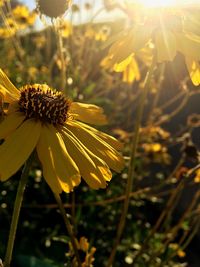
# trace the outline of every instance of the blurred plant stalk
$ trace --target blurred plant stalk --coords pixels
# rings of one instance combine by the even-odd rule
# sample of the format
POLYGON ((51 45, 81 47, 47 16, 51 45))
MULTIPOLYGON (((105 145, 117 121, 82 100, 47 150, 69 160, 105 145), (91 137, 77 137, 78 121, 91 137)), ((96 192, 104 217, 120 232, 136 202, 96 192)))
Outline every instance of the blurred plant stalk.
POLYGON ((143 113, 145 104, 148 92, 150 87, 152 75, 153 75, 154 69, 156 65, 156 57, 154 56, 150 67, 146 75, 144 83, 144 87, 141 96, 139 105, 137 111, 135 127, 133 133, 133 138, 131 148, 131 155, 129 163, 128 171, 128 175, 126 187, 125 198, 124 203, 122 208, 122 212, 118 226, 117 231, 116 238, 109 258, 106 267, 111 267, 113 264, 118 246, 120 242, 125 225, 126 221, 126 218, 128 211, 130 196, 132 191, 134 179, 135 169, 135 161, 136 155, 139 139, 139 134, 143 113))
POLYGON ((21 208, 23 199, 24 193, 29 175, 33 159, 33 153, 29 158, 25 164, 24 168, 22 172, 21 178, 19 182, 16 198, 14 205, 14 209, 13 211, 11 224, 9 234, 8 242, 6 250, 5 260, 4 263, 4 267, 10 267, 11 264, 13 251, 16 234, 19 218, 21 208))

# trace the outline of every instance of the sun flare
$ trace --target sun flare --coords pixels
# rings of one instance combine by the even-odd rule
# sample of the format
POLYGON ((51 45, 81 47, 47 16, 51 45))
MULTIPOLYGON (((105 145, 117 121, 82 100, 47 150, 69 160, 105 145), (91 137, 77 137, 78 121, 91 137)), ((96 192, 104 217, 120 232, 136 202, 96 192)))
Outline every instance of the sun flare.
POLYGON ((176 0, 139 0, 142 4, 143 5, 147 7, 165 7, 172 6, 176 4, 176 0))

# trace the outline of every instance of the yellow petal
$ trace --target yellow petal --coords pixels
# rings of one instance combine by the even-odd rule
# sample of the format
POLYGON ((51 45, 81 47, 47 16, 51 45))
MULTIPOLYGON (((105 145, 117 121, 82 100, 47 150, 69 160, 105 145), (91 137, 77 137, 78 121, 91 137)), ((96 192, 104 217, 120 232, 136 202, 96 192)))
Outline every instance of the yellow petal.
POLYGON ((134 57, 133 57, 131 62, 130 63, 126 68, 123 73, 123 81, 128 83, 132 83, 135 79, 136 81, 140 80, 140 73, 138 65, 134 57))
POLYGON ((5 181, 19 170, 19 169, 28 158, 36 146, 40 133, 41 127, 41 123, 30 119, 26 121, 10 135, 9 136, 0 147, 0 180, 5 181))
POLYGON ((148 28, 148 29, 143 26, 144 25, 140 25, 135 27, 119 40, 112 45, 109 51, 109 56, 111 56, 113 65, 117 63, 118 64, 120 63, 132 54, 145 47, 146 43, 149 41, 151 34, 152 29, 148 28))
POLYGON ((7 103, 11 103, 16 100, 15 96, 11 94, 10 93, 7 89, 0 84, 0 94, 2 97, 4 102, 7 103))
POLYGON ((179 51, 188 58, 193 58, 196 60, 200 60, 200 38, 192 38, 192 36, 183 34, 176 34, 177 50, 179 51))
POLYGON ((119 40, 112 45, 109 51, 108 55, 111 59, 112 65, 117 64, 119 64, 126 59, 134 52, 133 49, 134 41, 134 37, 132 33, 133 32, 129 32, 126 36, 124 36, 119 40))
POLYGON ((103 113, 103 109, 95 105, 90 104, 86 104, 77 102, 73 102, 71 105, 70 109, 70 113, 75 119, 80 120, 87 123, 98 125, 103 125, 107 123, 107 121, 106 117, 103 113))
POLYGON ((161 31, 157 31, 155 35, 155 46, 157 50, 157 61, 160 62, 167 61, 171 61, 173 60, 175 56, 177 51, 176 44, 176 40, 174 34, 170 31, 165 30, 161 31))
POLYGON ((18 128, 25 118, 22 113, 18 112, 14 112, 6 116, 4 120, 0 123, 0 139, 4 139, 6 137, 17 128, 18 128))
POLYGON ((74 133, 74 134, 91 152, 99 158, 103 160, 110 168, 118 172, 119 172, 123 169, 124 165, 124 161, 122 156, 113 148, 100 137, 93 132, 87 129, 88 128, 83 126, 85 124, 74 121, 68 121, 66 124, 68 129, 74 133))
POLYGON ((96 135, 107 143, 112 147, 117 150, 122 150, 123 148, 123 144, 117 140, 117 139, 112 136, 98 130, 88 125, 84 124, 83 125, 84 127, 95 134, 96 135))
POLYGON ((200 27, 199 12, 199 8, 197 9, 193 9, 192 12, 189 10, 185 9, 184 12, 184 25, 183 23, 184 31, 186 32, 190 32, 199 36, 200 36, 200 27))
POLYGON ((184 59, 186 60, 186 65, 191 79, 194 85, 196 86, 200 85, 200 65, 198 61, 193 60, 189 58, 184 59))
POLYGON ((73 160, 70 156, 66 149, 65 145, 61 136, 54 126, 50 125, 45 126, 45 124, 42 128, 41 137, 46 139, 47 144, 48 142, 48 146, 52 153, 53 163, 53 165, 55 169, 56 175, 62 188, 65 192, 69 192, 73 190, 73 188, 79 184, 81 179, 80 178, 80 174, 78 168, 73 160))
POLYGON ((97 157, 91 153, 89 151, 76 137, 67 127, 64 127, 64 129, 62 133, 63 134, 63 138, 70 155, 76 163, 80 171, 81 175, 86 182, 90 187, 94 189, 105 188, 106 186, 106 182, 108 179, 108 173, 111 175, 110 180, 112 176, 106 164, 100 161, 96 160, 97 157), (95 164, 94 162, 93 160, 95 160, 95 164), (107 173, 106 171, 107 168, 107 173))
POLYGON ((131 55, 124 60, 118 64, 115 64, 113 69, 115 70, 113 71, 119 72, 123 72, 127 67, 130 63, 132 61, 133 55, 131 55))
MULTIPOLYGON (((10 97, 16 100, 19 99, 20 95, 20 93, 18 89, 14 86, 6 75, 2 70, 1 68, 0 71, 0 85, 2 85, 2 86, 6 92, 10 97)), ((2 89, 2 91, 3 91, 2 87, 1 89, 0 87, 0 93, 2 89)))
MULTIPOLYGON (((37 151, 38 157, 42 165, 43 175, 48 185, 49 185, 53 192, 58 193, 58 194, 62 192, 62 188, 61 186, 55 170, 55 168, 53 164, 53 158, 52 151, 49 145, 48 141, 42 131, 41 130, 42 134, 40 136, 37 146, 37 151)), ((68 192, 70 191, 69 189, 68 192)))

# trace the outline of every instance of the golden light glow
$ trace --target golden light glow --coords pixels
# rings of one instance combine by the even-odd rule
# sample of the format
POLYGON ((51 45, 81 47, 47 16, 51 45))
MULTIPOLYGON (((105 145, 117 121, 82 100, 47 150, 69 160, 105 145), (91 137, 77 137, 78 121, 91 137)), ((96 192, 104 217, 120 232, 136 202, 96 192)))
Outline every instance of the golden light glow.
POLYGON ((153 8, 158 7, 165 7, 172 6, 176 4, 176 0, 139 0, 139 2, 146 7, 153 7, 151 8, 155 7, 153 8))

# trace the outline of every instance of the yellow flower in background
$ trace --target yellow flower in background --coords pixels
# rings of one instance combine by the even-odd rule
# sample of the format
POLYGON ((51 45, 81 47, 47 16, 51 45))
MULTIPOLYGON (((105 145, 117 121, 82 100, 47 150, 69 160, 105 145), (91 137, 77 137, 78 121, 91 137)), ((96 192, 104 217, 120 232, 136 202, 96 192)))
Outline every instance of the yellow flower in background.
POLYGON ((4 120, 0 123, 0 139, 4 139, 3 143, 0 147, 0 180, 5 181, 15 173, 21 167, 31 154, 35 147, 42 166, 44 178, 54 192, 61 193, 62 191, 69 192, 80 183, 82 177, 90 187, 94 189, 105 188, 112 175, 109 168, 110 168, 120 173, 124 165, 123 158, 117 150, 121 150, 122 146, 117 140, 109 135, 95 129, 85 123, 101 125, 106 123, 106 118, 101 108, 94 105, 72 102, 61 93, 53 90, 44 84, 27 85, 18 90, 10 81, 3 71, 0 69, 0 92, 4 102, 9 103, 9 108, 4 120))
MULTIPOLYGON (((87 238, 85 237, 81 237, 80 240, 78 240, 76 239, 77 248, 82 252, 82 262, 81 266, 84 267, 92 267, 93 265, 94 259, 95 261, 94 255, 96 251, 96 249, 95 247, 91 247, 89 243, 87 238)), ((72 257, 74 256, 74 251, 71 242, 69 244, 69 253, 67 253, 67 256, 72 257)), ((73 259, 72 266, 77 266, 77 262, 75 256, 73 259)))
POLYGON ((96 33, 94 28, 90 26, 87 26, 87 27, 84 34, 85 38, 91 39, 95 38, 96 33))
POLYGON ((0 7, 2 7, 5 3, 6 0, 0 0, 0 7))
POLYGON ((142 147, 146 155, 150 158, 149 162, 153 161, 151 162, 166 164, 170 164, 171 159, 166 146, 161 144, 162 143, 158 143, 154 142, 156 143, 143 143, 141 147, 142 147))
POLYGON ((131 54, 119 63, 114 63, 113 59, 114 55, 109 55, 104 58, 101 63, 101 66, 105 68, 106 69, 111 69, 116 72, 121 72, 122 74, 122 81, 130 84, 141 79, 141 76, 138 62, 137 61, 138 58, 142 62, 147 66, 151 65, 152 58, 152 47, 150 43, 149 45, 139 51, 138 51, 137 55, 137 59, 134 53, 131 54))
POLYGON ((111 68, 113 71, 118 72, 122 72, 122 81, 130 84, 136 80, 136 81, 140 80, 140 73, 138 64, 134 56, 132 55, 130 56, 120 63, 118 64, 114 64, 114 66, 112 66, 112 59, 111 59, 108 57, 106 57, 102 60, 101 65, 103 67, 106 69, 107 69, 111 68))
POLYGON ((122 77, 123 82, 130 83, 134 82, 135 80, 138 81, 140 80, 140 72, 138 64, 134 56, 130 56, 127 58, 127 62, 123 61, 121 64, 117 64, 114 66, 114 70, 117 72, 123 72, 123 79, 122 77), (125 66, 126 64, 126 68, 125 66))
POLYGON ((19 5, 12 9, 12 14, 10 14, 3 20, 4 24, 1 28, 0 26, 0 38, 9 38, 13 36, 20 30, 24 29, 29 26, 33 25, 35 22, 36 17, 36 13, 34 12, 30 12, 28 8, 26 6, 22 5, 19 5))
POLYGON ((185 257, 186 255, 185 251, 184 251, 180 249, 177 251, 177 256, 181 258, 185 257))
POLYGON ((96 41, 100 41, 103 42, 107 40, 110 34, 110 28, 107 26, 105 25, 101 27, 95 34, 95 39, 96 41))
POLYGON ((17 25, 15 21, 11 18, 6 18, 4 21, 4 26, 0 27, 0 38, 7 39, 5 38, 9 38, 15 35, 17 31, 17 25))
POLYGON ((176 251, 177 256, 181 258, 185 257, 186 255, 185 251, 184 251, 180 248, 179 244, 175 243, 170 243, 169 246, 169 248, 175 251, 176 251))
POLYGON ((200 62, 199 64, 198 60, 187 58, 186 59, 186 65, 191 79, 194 85, 197 86, 200 84, 200 62))
POLYGON ((5 39, 12 37, 14 34, 15 36, 16 31, 13 29, 9 29, 2 27, 0 27, 0 38, 5 39))
POLYGON ((195 174, 194 181, 196 183, 200 183, 200 169, 198 169, 195 174))
POLYGON ((28 76, 31 78, 29 79, 35 80, 38 73, 38 69, 35 67, 29 67, 27 70, 28 76))
POLYGON ((20 29, 27 28, 25 27, 30 26, 34 24, 36 19, 36 13, 34 12, 30 12, 30 11, 27 6, 21 5, 17 5, 12 11, 12 16, 15 21, 20 29))
POLYGON ((131 55, 136 54, 142 49, 146 47, 151 41, 154 46, 157 60, 158 63, 165 61, 173 61, 178 51, 185 56, 186 63, 192 82, 196 85, 200 85, 200 66, 198 62, 200 59, 200 35, 197 35, 197 31, 193 30, 192 25, 190 28, 190 32, 184 25, 184 14, 179 11, 163 8, 153 10, 149 10, 141 14, 140 21, 135 23, 133 27, 126 31, 119 37, 117 39, 111 47, 107 56, 112 59, 112 64, 119 64, 125 60, 131 55))
POLYGON ((43 35, 38 35, 33 37, 33 41, 36 47, 39 49, 43 48, 46 44, 47 40, 47 38, 43 35))
POLYGON ((83 237, 81 237, 79 243, 79 249, 80 249, 85 252, 87 252, 89 248, 89 243, 87 238, 83 237))
POLYGON ((61 34, 63 38, 68 38, 71 34, 72 36, 73 30, 73 29, 72 25, 70 21, 69 21, 64 20, 60 21, 59 27, 58 25, 61 34))
POLYGON ((73 13, 77 13, 80 12, 80 7, 76 4, 72 4, 71 7, 71 9, 73 13))

